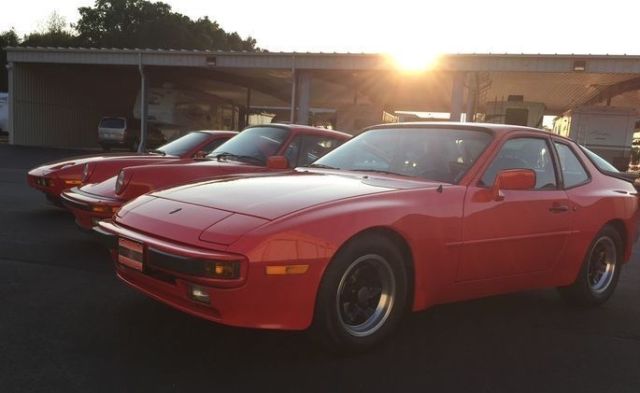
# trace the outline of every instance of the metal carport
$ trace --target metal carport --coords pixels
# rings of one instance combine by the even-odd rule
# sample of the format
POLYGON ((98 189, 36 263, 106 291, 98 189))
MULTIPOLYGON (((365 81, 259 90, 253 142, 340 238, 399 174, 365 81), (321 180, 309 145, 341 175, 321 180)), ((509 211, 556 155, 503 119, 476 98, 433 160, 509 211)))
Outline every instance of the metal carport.
POLYGON ((619 106, 638 106, 640 100, 635 92, 640 84, 640 56, 490 54, 459 54, 442 56, 431 70, 417 73, 402 73, 387 56, 379 54, 321 53, 219 52, 204 51, 41 48, 8 48, 10 144, 80 147, 95 146, 96 125, 102 114, 130 109, 141 84, 140 67, 152 81, 174 79, 231 100, 239 105, 246 105, 249 89, 252 107, 294 108, 290 120, 307 124, 310 108, 336 109, 369 104, 387 111, 401 110, 451 112, 451 120, 459 120, 464 112, 483 112, 487 103, 511 95, 523 95, 527 100, 546 103, 547 114, 559 114, 578 105, 611 102, 619 106))

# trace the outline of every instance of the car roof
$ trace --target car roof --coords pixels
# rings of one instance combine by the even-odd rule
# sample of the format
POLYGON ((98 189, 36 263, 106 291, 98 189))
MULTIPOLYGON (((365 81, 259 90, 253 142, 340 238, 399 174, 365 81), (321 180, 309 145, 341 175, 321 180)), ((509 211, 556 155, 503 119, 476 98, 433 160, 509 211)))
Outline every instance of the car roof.
POLYGON ((226 136, 224 135, 233 136, 239 133, 237 132, 239 131, 220 130, 195 130, 191 132, 201 132, 213 135, 217 135, 226 136))
POLYGON ((531 127, 505 124, 481 123, 447 122, 403 122, 399 123, 386 123, 373 126, 367 128, 362 132, 369 130, 383 128, 447 128, 464 129, 487 130, 491 131, 498 136, 514 131, 524 131, 538 133, 545 135, 549 135, 570 141, 568 138, 540 129, 531 127))
POLYGON ((307 131, 315 133, 323 134, 327 134, 341 139, 349 139, 354 135, 336 130, 332 130, 318 127, 296 124, 270 123, 266 124, 256 125, 250 126, 245 129, 256 127, 273 127, 284 128, 295 131, 307 131))

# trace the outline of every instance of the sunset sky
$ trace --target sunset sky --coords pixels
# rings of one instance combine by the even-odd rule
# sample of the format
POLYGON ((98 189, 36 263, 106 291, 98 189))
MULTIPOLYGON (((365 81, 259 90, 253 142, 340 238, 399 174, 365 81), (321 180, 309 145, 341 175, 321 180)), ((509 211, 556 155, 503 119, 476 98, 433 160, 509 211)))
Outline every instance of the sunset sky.
MULTIPOLYGON (((477 1, 369 1, 329 0, 317 1, 259 0, 225 1, 167 0, 174 10, 195 18, 206 16, 217 21, 224 29, 255 37, 260 47, 273 51, 378 52, 432 52, 555 53, 640 54, 640 45, 637 22, 640 9, 640 3, 615 0, 605 2, 583 1, 542 0, 529 2, 511 2, 491 0, 477 1)), ((13 27, 21 35, 42 27, 43 23, 54 10, 73 23, 78 19, 77 7, 93 5, 93 0, 3 0, 0 6, 0 32, 13 27)))

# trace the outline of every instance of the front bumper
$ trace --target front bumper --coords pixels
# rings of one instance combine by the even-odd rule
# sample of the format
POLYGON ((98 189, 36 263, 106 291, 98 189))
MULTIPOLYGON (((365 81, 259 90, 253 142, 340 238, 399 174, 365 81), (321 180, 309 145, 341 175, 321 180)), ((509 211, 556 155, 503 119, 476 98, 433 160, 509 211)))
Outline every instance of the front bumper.
POLYGON ((87 230, 91 230, 100 220, 110 218, 119 210, 123 203, 122 201, 94 196, 90 194, 84 193, 76 187, 70 190, 63 192, 60 196, 62 202, 65 207, 71 211, 75 218, 76 224, 81 228, 87 230))
MULTIPOLYGON (((305 274, 289 275, 266 275, 266 267, 275 263, 249 261, 236 254, 196 248, 162 240, 129 230, 109 221, 101 221, 95 230, 104 244, 111 247, 117 275, 125 283, 150 297, 186 313, 215 322, 232 326, 255 328, 293 330, 302 330, 308 328, 312 321, 317 290, 326 260, 304 261, 309 267, 305 274), (182 260, 196 257, 213 260, 235 260, 243 258, 240 279, 231 283, 226 283, 222 280, 205 279, 163 268, 158 268, 149 257, 149 249, 159 250, 177 260, 182 260), (121 238, 142 243, 144 251, 142 272, 118 261, 117 241, 121 238), (190 289, 194 285, 205 289, 210 296, 210 304, 204 304, 191 298, 190 289)), ((293 259, 275 264, 296 264, 297 260, 293 259)))

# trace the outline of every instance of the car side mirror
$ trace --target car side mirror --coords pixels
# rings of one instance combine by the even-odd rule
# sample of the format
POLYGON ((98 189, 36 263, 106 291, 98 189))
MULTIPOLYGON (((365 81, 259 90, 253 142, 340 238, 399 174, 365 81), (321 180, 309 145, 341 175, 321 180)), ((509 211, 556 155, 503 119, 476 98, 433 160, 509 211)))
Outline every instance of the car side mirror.
POLYGON ((511 169, 500 171, 496 177, 494 184, 491 189, 493 198, 494 200, 499 201, 503 200, 504 196, 501 191, 504 190, 531 190, 535 188, 536 180, 536 172, 530 169, 511 169))
POLYGON ((207 152, 203 151, 197 151, 193 156, 194 159, 204 159, 208 154, 207 152))
POLYGON ((267 168, 277 170, 287 169, 289 168, 289 164, 287 158, 283 156, 271 156, 267 158, 267 168))

